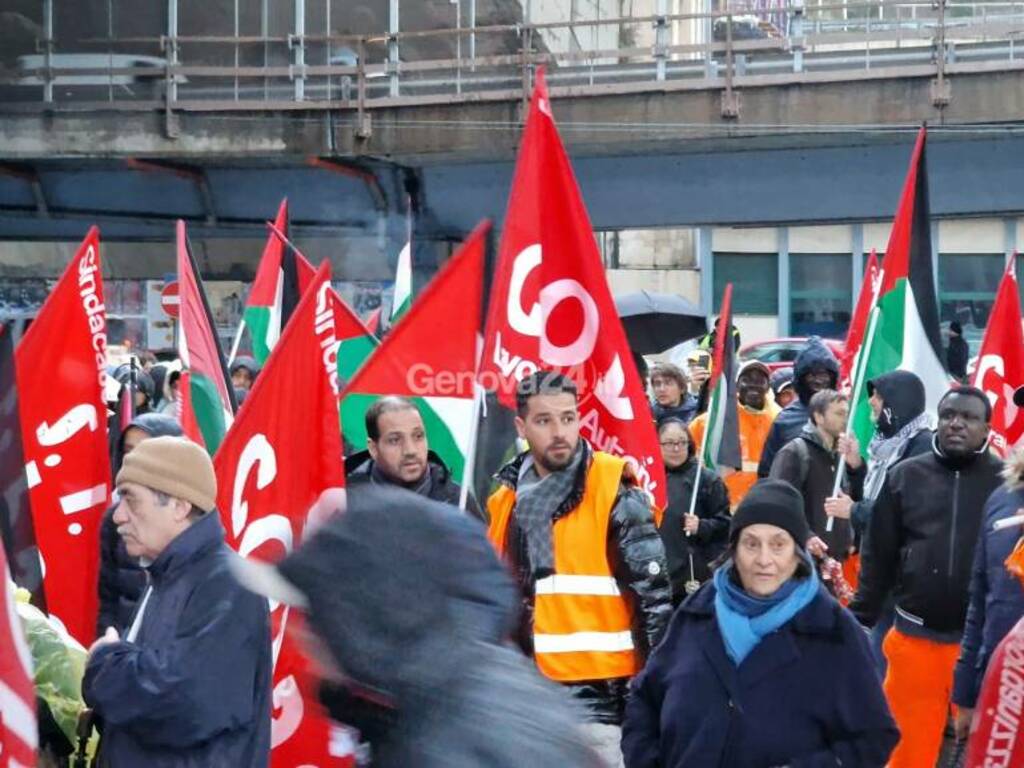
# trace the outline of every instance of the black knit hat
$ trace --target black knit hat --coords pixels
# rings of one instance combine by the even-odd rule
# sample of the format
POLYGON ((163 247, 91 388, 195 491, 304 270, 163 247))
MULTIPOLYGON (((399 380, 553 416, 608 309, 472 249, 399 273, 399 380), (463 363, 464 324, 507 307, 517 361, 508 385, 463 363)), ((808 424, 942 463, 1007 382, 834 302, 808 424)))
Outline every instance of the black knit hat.
POLYGON ((787 481, 772 479, 764 479, 757 482, 748 492, 737 508, 733 516, 730 528, 730 542, 735 542, 743 528, 756 524, 770 524, 783 529, 790 534, 799 548, 803 549, 812 534, 805 517, 803 496, 787 481))

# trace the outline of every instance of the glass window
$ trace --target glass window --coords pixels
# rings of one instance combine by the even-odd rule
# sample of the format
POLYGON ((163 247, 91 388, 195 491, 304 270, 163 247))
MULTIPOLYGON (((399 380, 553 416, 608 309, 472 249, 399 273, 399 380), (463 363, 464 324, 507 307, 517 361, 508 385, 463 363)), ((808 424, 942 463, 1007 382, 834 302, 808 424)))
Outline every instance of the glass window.
POLYGON ((790 254, 790 332, 795 336, 817 335, 829 338, 844 338, 851 318, 852 267, 850 254, 790 254))
POLYGON ((977 354, 1005 265, 1005 256, 1001 254, 940 254, 938 282, 940 323, 944 332, 948 329, 948 323, 956 319, 960 322, 972 354, 977 354))
POLYGON ((733 313, 743 315, 776 315, 778 311, 778 254, 761 254, 715 253, 713 271, 714 313, 720 311, 721 297, 727 283, 733 283, 733 313))

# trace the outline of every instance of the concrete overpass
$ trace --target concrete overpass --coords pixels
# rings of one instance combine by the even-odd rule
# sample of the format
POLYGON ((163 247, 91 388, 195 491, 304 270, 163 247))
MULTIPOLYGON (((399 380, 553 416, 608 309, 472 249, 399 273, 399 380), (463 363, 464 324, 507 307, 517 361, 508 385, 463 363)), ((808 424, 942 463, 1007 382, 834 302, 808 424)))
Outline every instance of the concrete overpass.
POLYGON ((943 217, 1024 213, 1023 62, 1016 47, 1024 15, 1002 5, 982 15, 958 16, 952 4, 878 2, 854 5, 782 8, 784 22, 748 24, 729 14, 661 14, 600 22, 652 30, 652 44, 554 51, 545 42, 554 28, 592 28, 596 22, 509 23, 516 8, 494 1, 492 24, 399 31, 312 31, 305 18, 280 19, 257 34, 184 34, 182 20, 168 18, 161 38, 148 29, 106 39, 93 29, 81 44, 110 48, 105 61, 65 55, 42 19, 42 55, 5 62, 0 87, 0 239, 73 239, 86 221, 99 220, 110 239, 165 239, 168 219, 185 216, 204 237, 263 237, 262 222, 286 193, 299 227, 401 241, 407 193, 414 195, 420 237, 454 241, 484 215, 501 221, 525 102, 536 65, 547 66, 555 113, 570 151, 596 228, 777 224, 886 219, 905 167, 912 134, 922 120, 932 125, 932 212, 943 217), (672 39, 666 31, 685 21, 715 30, 697 41, 672 39), (129 50, 147 52, 148 57, 130 61, 129 50))

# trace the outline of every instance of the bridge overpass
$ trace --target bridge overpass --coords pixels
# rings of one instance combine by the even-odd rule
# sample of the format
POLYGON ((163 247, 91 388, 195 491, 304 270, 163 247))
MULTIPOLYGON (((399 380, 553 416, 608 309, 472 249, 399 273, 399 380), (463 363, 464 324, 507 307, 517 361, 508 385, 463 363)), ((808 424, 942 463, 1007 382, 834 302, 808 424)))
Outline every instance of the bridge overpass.
POLYGON ((649 16, 533 21, 517 2, 460 0, 483 16, 442 18, 439 3, 405 3, 424 18, 402 25, 379 2, 358 31, 330 22, 332 4, 306 0, 277 5, 254 32, 235 2, 234 27, 224 27, 232 3, 209 4, 221 15, 198 23, 170 0, 166 15, 119 24, 56 18, 49 0, 18 50, 35 51, 4 60, 0 76, 0 239, 75 238, 86 221, 100 221, 109 239, 163 239, 168 218, 185 217, 203 237, 263 237, 262 223, 282 195, 289 195, 297 224, 312 233, 337 231, 397 242, 403 238, 407 195, 414 194, 420 237, 455 240, 483 215, 501 221, 524 109, 537 66, 546 66, 555 110, 597 229, 711 225, 766 225, 881 220, 890 216, 913 132, 923 120, 932 125, 932 211, 942 217, 1023 213, 1024 95, 1020 34, 1024 29, 1024 3, 892 2, 726 6, 708 13, 668 13, 680 4, 651 0, 649 16), (558 45, 562 32, 572 35, 572 45, 558 45))

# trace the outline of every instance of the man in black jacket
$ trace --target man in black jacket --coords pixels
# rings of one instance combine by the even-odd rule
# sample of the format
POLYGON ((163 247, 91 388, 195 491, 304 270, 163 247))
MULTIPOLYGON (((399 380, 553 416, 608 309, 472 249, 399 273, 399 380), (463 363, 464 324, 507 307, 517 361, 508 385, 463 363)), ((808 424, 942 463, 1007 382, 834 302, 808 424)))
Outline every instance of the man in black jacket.
POLYGON ((770 477, 787 481, 804 496, 804 509, 808 524, 813 534, 825 542, 832 557, 844 562, 849 554, 852 543, 852 533, 848 520, 836 519, 832 531, 827 530, 826 502, 832 495, 837 469, 842 458, 846 464, 846 478, 840 498, 848 504, 861 497, 865 469, 856 439, 844 435, 849 411, 848 398, 833 390, 824 390, 814 394, 809 403, 810 418, 798 437, 784 446, 776 455, 771 468, 770 477))
POLYGON ((522 591, 524 606, 520 642, 546 677, 567 687, 571 694, 588 708, 586 729, 592 742, 610 767, 621 766, 620 731, 629 681, 661 638, 671 614, 671 593, 664 549, 655 524, 655 512, 624 459, 595 450, 579 436, 579 413, 576 387, 568 377, 541 370, 518 383, 516 428, 531 447, 498 472, 499 487, 488 500, 489 538, 512 569, 522 591))
MULTIPOLYGON (((436 454, 429 450, 428 440, 422 417, 412 400, 389 395, 376 400, 367 410, 365 417, 368 450, 353 454, 345 460, 346 481, 349 492, 358 492, 359 487, 366 484, 395 485, 431 499, 456 506, 460 505, 461 487, 452 480, 450 471, 436 454)), ((482 515, 475 499, 468 493, 466 501, 466 511, 481 520, 482 515)))
POLYGON ((758 477, 769 477, 775 455, 781 448, 800 434, 809 418, 808 406, 811 398, 815 393, 825 389, 837 389, 839 366, 834 354, 817 336, 810 338, 795 360, 793 370, 793 385, 798 397, 787 405, 777 416, 765 442, 758 467, 758 477))
POLYGON ((939 755, 949 707, 954 670, 966 616, 971 567, 986 499, 1000 484, 1001 463, 987 451, 991 406, 985 394, 972 386, 949 391, 938 405, 938 429, 932 452, 902 462, 889 471, 875 505, 862 555, 862 568, 858 592, 850 608, 864 625, 874 626, 891 590, 895 598, 896 622, 883 643, 888 666, 884 687, 894 716, 901 730, 901 740, 889 764, 894 767, 934 765, 939 755))
POLYGON ((947 368, 950 374, 962 382, 966 377, 970 353, 969 346, 964 338, 961 324, 954 320, 949 324, 949 344, 947 348, 947 368))

